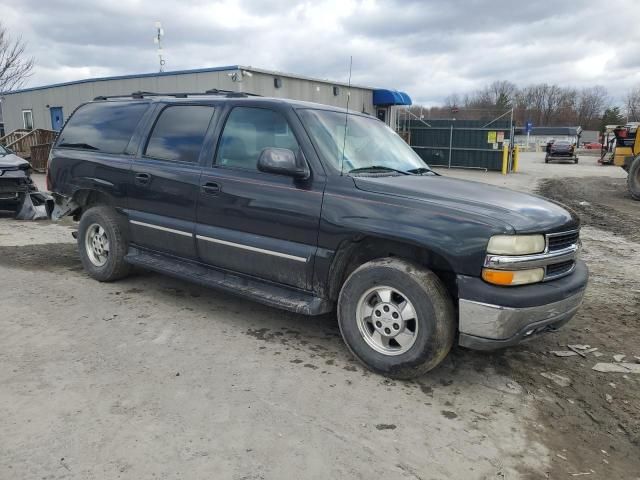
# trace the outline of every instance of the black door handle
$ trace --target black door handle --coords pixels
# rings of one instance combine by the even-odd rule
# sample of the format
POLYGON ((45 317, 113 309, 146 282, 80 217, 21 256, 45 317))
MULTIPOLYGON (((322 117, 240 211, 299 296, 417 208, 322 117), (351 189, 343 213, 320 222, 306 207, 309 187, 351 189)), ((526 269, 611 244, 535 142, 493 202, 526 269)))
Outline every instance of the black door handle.
POLYGON ((147 173, 138 173, 136 174, 135 175, 135 181, 137 184, 144 185, 148 185, 151 179, 151 175, 147 173))
POLYGON ((205 182, 201 187, 202 192, 208 194, 214 195, 219 193, 221 190, 221 188, 219 184, 214 182, 205 182))

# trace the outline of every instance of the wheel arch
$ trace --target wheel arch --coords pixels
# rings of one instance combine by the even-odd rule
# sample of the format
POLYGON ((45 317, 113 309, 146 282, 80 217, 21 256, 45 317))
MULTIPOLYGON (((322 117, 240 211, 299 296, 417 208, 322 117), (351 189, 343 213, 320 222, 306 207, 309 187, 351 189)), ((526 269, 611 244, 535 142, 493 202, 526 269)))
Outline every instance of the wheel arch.
POLYGON ((339 246, 334 255, 329 269, 327 283, 327 294, 331 300, 337 300, 341 288, 345 281, 352 272, 360 266, 372 260, 389 257, 400 258, 413 261, 433 271, 444 283, 453 299, 457 296, 455 277, 455 271, 451 263, 443 253, 428 247, 394 239, 390 239, 367 235, 361 235, 344 240, 339 246))
POLYGON ((86 188, 75 190, 71 198, 72 202, 77 206, 72 213, 74 220, 78 220, 82 216, 83 212, 92 207, 98 205, 104 205, 114 207, 116 203, 113 198, 109 194, 99 190, 86 188))

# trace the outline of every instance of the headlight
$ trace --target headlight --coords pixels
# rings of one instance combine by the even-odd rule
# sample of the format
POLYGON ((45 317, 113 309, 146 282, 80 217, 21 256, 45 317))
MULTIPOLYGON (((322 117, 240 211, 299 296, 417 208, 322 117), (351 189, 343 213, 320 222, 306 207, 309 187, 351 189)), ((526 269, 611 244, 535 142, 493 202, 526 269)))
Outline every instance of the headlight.
POLYGON ((482 272, 482 277, 486 282, 503 286, 511 286, 535 283, 542 281, 545 273, 543 268, 538 268, 523 270, 497 270, 484 268, 482 272))
POLYGON ((544 235, 497 235, 490 238, 487 249, 487 253, 491 254, 512 255, 520 255, 540 253, 544 251, 546 244, 544 235))

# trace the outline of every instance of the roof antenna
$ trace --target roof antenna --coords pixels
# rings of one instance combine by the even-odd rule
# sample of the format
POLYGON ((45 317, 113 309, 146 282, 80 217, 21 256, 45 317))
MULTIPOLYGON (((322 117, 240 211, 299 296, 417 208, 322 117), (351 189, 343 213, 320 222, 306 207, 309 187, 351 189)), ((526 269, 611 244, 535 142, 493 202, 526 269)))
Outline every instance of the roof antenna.
POLYGON ((343 143, 340 173, 343 176, 345 154, 347 130, 348 122, 349 105, 351 84, 352 68, 352 63, 353 57, 350 55, 349 75, 347 96, 346 105, 345 119, 344 130, 343 143))
POLYGON ((159 59, 159 72, 164 72, 165 61, 163 57, 162 40, 163 35, 164 37, 164 30, 161 24, 158 20, 155 24, 156 30, 156 34, 153 39, 154 43, 157 44, 157 52, 159 59))

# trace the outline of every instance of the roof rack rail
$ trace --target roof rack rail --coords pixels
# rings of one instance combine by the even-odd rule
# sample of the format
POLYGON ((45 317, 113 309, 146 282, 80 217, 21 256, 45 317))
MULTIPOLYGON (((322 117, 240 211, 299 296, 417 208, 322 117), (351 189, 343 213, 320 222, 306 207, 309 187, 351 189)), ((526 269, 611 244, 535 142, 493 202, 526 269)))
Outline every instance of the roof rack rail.
POLYGON ((211 89, 204 92, 187 92, 165 93, 160 93, 144 91, 137 91, 130 94, 103 96, 98 96, 94 97, 93 101, 101 101, 116 98, 125 98, 130 97, 136 99, 142 99, 148 97, 164 97, 187 98, 191 96, 217 95, 221 96, 225 96, 229 98, 238 97, 261 96, 253 93, 215 89, 211 89))

